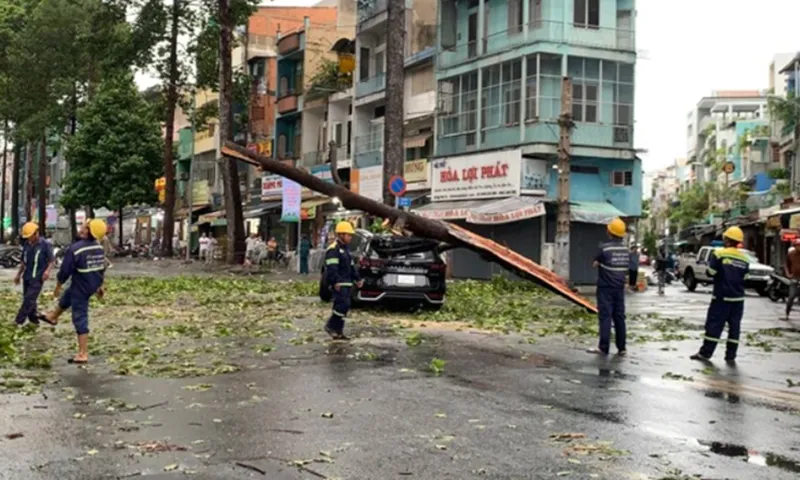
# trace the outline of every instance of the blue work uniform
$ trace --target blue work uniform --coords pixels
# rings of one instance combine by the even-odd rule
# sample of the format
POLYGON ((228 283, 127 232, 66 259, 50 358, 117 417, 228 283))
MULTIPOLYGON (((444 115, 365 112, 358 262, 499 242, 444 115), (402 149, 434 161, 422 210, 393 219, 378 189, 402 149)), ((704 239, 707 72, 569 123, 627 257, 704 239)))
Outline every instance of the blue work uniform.
POLYGON ((728 327, 728 334, 726 344, 725 360, 735 360, 738 349, 745 296, 745 280, 749 271, 749 258, 736 248, 722 248, 714 251, 710 257, 707 272, 709 276, 713 278, 713 286, 712 299, 707 314, 704 341, 699 353, 706 359, 711 358, 719 342, 726 323, 728 327))
POLYGON ((327 247, 325 258, 325 272, 327 283, 332 289, 333 299, 332 313, 325 327, 342 335, 345 322, 344 320, 351 306, 351 294, 354 283, 358 282, 360 278, 347 245, 338 240, 327 247), (333 287, 340 286, 338 291, 333 287))
POLYGON ((600 336, 598 349, 608 355, 610 346, 611 327, 613 322, 617 349, 621 352, 626 350, 625 297, 624 289, 629 265, 629 251, 620 238, 601 244, 595 259, 598 264, 597 299, 600 336))
POLYGON ((88 319, 89 300, 103 284, 106 267, 104 249, 95 239, 82 239, 71 245, 66 252, 57 277, 58 283, 63 284, 71 278, 71 284, 64 292, 59 301, 59 307, 63 310, 72 309, 72 319, 77 335, 89 334, 88 319))
POLYGON ((50 243, 45 239, 40 237, 36 243, 26 242, 23 247, 23 251, 22 260, 24 265, 24 269, 22 281, 23 285, 23 301, 15 320, 17 324, 21 325, 25 322, 26 318, 33 323, 38 323, 37 316, 37 302, 44 283, 43 276, 53 259, 53 249, 50 243))

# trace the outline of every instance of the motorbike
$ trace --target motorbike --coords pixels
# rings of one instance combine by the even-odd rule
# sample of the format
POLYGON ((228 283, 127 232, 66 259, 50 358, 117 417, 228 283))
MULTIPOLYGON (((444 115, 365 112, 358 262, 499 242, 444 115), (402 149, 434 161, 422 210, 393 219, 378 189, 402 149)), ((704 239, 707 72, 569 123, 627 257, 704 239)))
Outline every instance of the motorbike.
POLYGON ((22 248, 15 246, 7 246, 0 249, 0 267, 7 268, 13 268, 19 266, 22 260, 22 248))
POLYGON ((788 297, 789 293, 789 289, 792 283, 790 279, 775 273, 770 274, 770 280, 767 287, 767 296, 774 302, 785 301, 788 297))
POLYGON ((59 245, 54 245, 53 250, 54 262, 54 266, 56 267, 60 267, 60 266, 63 261, 63 260, 65 253, 65 249, 63 248, 59 245))

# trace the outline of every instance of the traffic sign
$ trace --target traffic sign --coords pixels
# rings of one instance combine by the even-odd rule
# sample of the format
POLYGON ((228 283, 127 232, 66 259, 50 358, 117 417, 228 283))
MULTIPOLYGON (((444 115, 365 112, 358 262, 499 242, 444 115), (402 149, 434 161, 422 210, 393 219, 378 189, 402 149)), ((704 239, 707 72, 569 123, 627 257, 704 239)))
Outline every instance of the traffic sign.
POLYGON ((411 206, 412 200, 411 198, 407 197, 399 197, 398 202, 398 206, 402 208, 408 208, 411 206))
POLYGON ((406 182, 402 176, 395 175, 390 178, 389 183, 389 189, 392 194, 398 197, 400 197, 406 193, 407 186, 406 182))

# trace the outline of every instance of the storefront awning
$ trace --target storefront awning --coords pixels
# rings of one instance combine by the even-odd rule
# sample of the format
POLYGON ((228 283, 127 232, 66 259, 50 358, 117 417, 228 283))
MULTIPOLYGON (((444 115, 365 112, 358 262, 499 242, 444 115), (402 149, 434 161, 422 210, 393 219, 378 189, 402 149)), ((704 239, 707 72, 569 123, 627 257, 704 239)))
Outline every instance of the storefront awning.
MULTIPOLYGON (((175 220, 186 219, 188 212, 188 208, 181 208, 176 211, 175 216, 175 220)), ((201 210, 205 209, 209 207, 209 205, 206 204, 202 205, 195 205, 191 211, 193 214, 201 210)))
POLYGON ((418 135, 410 136, 406 136, 404 139, 404 148, 423 148, 428 138, 432 137, 432 133, 426 133, 418 135))
POLYGON ((496 200, 469 210, 466 219, 468 223, 489 225, 510 223, 520 221, 545 215, 545 204, 539 199, 532 197, 520 196, 522 197, 512 197, 501 200, 496 200))
POLYGON ((244 219, 257 218, 268 212, 281 206, 281 202, 280 201, 276 202, 266 202, 244 212, 243 214, 244 219))
POLYGON ((607 202, 570 202, 570 217, 571 221, 578 222, 596 224, 606 224, 617 217, 624 217, 626 214, 607 202))
POLYGON ((438 202, 429 204, 413 210, 414 213, 426 218, 441 220, 459 220, 466 219, 470 209, 482 206, 496 200, 470 200, 468 201, 438 202))
POLYGON ((316 199, 307 200, 301 203, 301 209, 308 209, 315 208, 319 206, 324 205, 332 201, 330 198, 320 198, 316 199))
POLYGON ((206 224, 210 223, 211 224, 225 217, 225 210, 220 210, 206 214, 200 215, 195 225, 206 224))

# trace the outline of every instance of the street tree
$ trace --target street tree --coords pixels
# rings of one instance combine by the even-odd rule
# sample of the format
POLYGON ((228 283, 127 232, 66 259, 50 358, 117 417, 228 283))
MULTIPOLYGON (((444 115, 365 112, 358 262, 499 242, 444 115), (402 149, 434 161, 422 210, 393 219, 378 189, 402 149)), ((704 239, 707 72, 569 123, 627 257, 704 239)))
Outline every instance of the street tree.
POLYGON ((99 85, 92 100, 79 111, 78 118, 81 127, 69 141, 67 147, 67 158, 71 169, 66 179, 62 203, 65 207, 88 206, 94 208, 105 207, 119 211, 119 239, 122 244, 122 211, 125 206, 154 203, 156 199, 154 182, 162 173, 163 143, 159 124, 147 102, 137 90, 132 75, 128 73, 108 78, 99 85))

